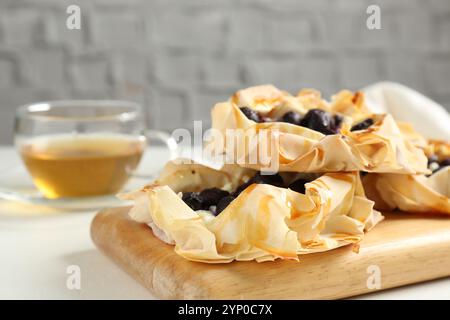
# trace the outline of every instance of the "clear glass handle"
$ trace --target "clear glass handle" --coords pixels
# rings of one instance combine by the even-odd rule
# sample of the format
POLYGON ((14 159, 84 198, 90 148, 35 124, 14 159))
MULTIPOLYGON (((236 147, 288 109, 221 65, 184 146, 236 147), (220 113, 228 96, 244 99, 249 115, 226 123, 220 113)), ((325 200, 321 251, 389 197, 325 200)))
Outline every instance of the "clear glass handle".
MULTIPOLYGON (((157 130, 145 130, 145 136, 147 140, 147 144, 151 146, 151 141, 159 141, 163 143, 166 147, 169 152, 170 160, 177 158, 178 154, 178 146, 176 140, 169 134, 165 132, 157 130)), ((132 175, 137 178, 142 179, 153 179, 157 176, 155 172, 151 173, 147 173, 139 172, 135 171, 132 175)))

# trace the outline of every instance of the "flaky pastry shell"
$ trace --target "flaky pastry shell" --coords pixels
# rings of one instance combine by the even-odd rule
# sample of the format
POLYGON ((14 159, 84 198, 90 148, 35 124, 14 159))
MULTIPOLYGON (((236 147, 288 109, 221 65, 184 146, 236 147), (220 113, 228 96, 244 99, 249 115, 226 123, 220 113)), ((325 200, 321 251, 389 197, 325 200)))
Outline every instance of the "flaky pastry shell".
POLYGON ((389 211, 397 209, 407 212, 416 212, 450 214, 450 167, 446 167, 428 177, 424 175, 409 175, 378 173, 372 173, 363 178, 365 190, 369 198, 375 201, 376 208, 383 211, 389 211))
POLYGON ((255 260, 259 262, 280 259, 299 260, 298 255, 330 250, 342 246, 359 242, 364 237, 364 231, 374 227, 383 217, 379 212, 373 209, 373 202, 366 198, 358 173, 327 173, 305 185, 306 190, 305 195, 286 188, 281 188, 266 184, 251 184, 217 216, 204 211, 194 211, 182 201, 179 193, 185 191, 198 191, 212 187, 233 190, 253 175, 255 171, 232 165, 225 165, 220 171, 200 164, 176 164, 170 161, 155 182, 139 190, 119 196, 123 199, 134 200, 134 205, 129 213, 132 219, 149 225, 157 237, 166 242, 175 246, 175 252, 186 259, 208 263, 226 263, 235 260, 244 261, 255 260))
POLYGON ((216 154, 234 155, 230 162, 236 162, 242 166, 258 170, 266 168, 275 168, 280 171, 299 172, 328 172, 351 171, 383 172, 409 174, 428 173, 427 159, 422 149, 418 147, 420 138, 411 128, 403 124, 400 128, 389 114, 373 115, 365 108, 363 94, 343 91, 333 97, 332 103, 328 103, 320 98, 320 94, 312 90, 303 90, 295 97, 268 85, 239 90, 229 101, 216 104, 212 111, 212 128, 221 134, 212 135, 207 145, 216 154), (276 119, 288 111, 294 111, 304 115, 309 109, 318 108, 331 112, 337 112, 345 118, 339 134, 327 135, 304 127, 283 122, 268 122, 258 123, 248 118, 238 109, 245 106, 276 119), (263 159, 259 153, 260 141, 258 136, 262 131, 266 133, 271 144, 267 157, 263 159), (351 125, 367 118, 371 117, 375 123, 366 130, 350 131, 351 125), (239 138, 231 137, 226 133, 239 128, 243 133, 239 138))
MULTIPOLYGON (((429 176, 423 175, 408 175, 377 173, 378 174, 371 173, 363 178, 363 183, 368 197, 375 201, 375 207, 381 210, 385 211, 398 209, 404 211, 411 212, 437 213, 450 215, 450 166, 446 166, 429 176)), ((435 155, 439 161, 450 158, 450 143, 444 141, 430 140, 424 149, 429 156, 435 155)))

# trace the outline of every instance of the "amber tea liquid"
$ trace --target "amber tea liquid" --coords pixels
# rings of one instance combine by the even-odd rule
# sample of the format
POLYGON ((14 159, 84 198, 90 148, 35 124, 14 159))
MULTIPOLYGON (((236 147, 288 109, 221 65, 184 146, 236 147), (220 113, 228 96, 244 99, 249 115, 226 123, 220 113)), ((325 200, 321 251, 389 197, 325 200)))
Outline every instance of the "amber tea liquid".
POLYGON ((119 134, 91 134, 79 135, 58 135, 31 139, 20 147, 21 156, 36 185, 46 197, 51 198, 88 196, 117 193, 128 179, 130 175, 137 166, 141 158, 144 148, 144 141, 138 138, 119 134))

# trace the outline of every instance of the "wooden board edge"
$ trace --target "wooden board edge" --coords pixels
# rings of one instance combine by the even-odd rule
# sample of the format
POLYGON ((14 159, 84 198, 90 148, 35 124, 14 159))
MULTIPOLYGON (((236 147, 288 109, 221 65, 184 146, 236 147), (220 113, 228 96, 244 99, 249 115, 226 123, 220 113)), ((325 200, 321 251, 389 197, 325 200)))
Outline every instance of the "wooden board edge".
MULTIPOLYGON (((132 225, 137 230, 141 229, 150 232, 147 226, 123 218, 114 220, 114 215, 127 216, 128 207, 102 210, 94 217, 91 227, 91 237, 99 249, 134 278, 157 296, 164 299, 267 299, 267 296, 262 296, 257 292, 247 292, 224 296, 220 290, 206 286, 198 286, 198 277, 186 277, 187 280, 182 283, 176 281, 180 276, 189 271, 163 267, 165 258, 161 255, 139 257, 140 268, 130 262, 133 258, 136 262, 136 252, 139 252, 138 244, 127 244, 123 237, 114 237, 115 234, 122 234, 123 228, 132 225), (104 221, 113 222, 113 228, 110 223, 106 229, 104 221), (153 263, 143 263, 147 259, 153 263)), ((352 279, 353 283, 342 286, 339 279, 329 283, 331 290, 326 294, 291 297, 295 299, 331 299, 346 298, 362 294, 371 293, 419 282, 450 276, 450 258, 450 233, 435 236, 433 244, 434 248, 434 255, 430 255, 430 249, 423 246, 420 241, 412 239, 410 243, 406 241, 394 244, 386 244, 388 250, 381 252, 363 252, 360 256, 355 256, 354 261, 361 259, 369 259, 373 265, 379 265, 383 271, 382 278, 382 286, 380 290, 370 290, 365 285, 368 274, 362 270, 352 270, 359 276, 352 279), (410 269, 403 267, 418 261, 423 261, 422 265, 426 272, 410 269), (400 257, 399 253, 406 248, 413 251, 405 257, 400 257), (394 266, 384 266, 383 260, 395 261, 394 266), (396 270, 396 265, 403 270, 396 270)), ((336 256, 349 251, 347 247, 316 255, 336 256)), ((141 252, 145 252, 144 248, 141 252)))

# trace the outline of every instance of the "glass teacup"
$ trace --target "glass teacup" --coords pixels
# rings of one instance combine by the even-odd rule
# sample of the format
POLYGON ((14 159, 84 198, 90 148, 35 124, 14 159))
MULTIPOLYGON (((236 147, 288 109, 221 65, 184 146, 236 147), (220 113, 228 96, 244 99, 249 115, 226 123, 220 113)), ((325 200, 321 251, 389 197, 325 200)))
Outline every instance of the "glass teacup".
POLYGON ((117 193, 124 185, 137 168, 149 138, 163 141, 173 154, 177 145, 168 134, 161 131, 145 130, 141 106, 133 102, 115 101, 74 100, 72 101, 58 101, 30 104, 18 108, 15 121, 15 145, 36 186, 45 197, 52 199, 70 197, 96 196, 117 193))

